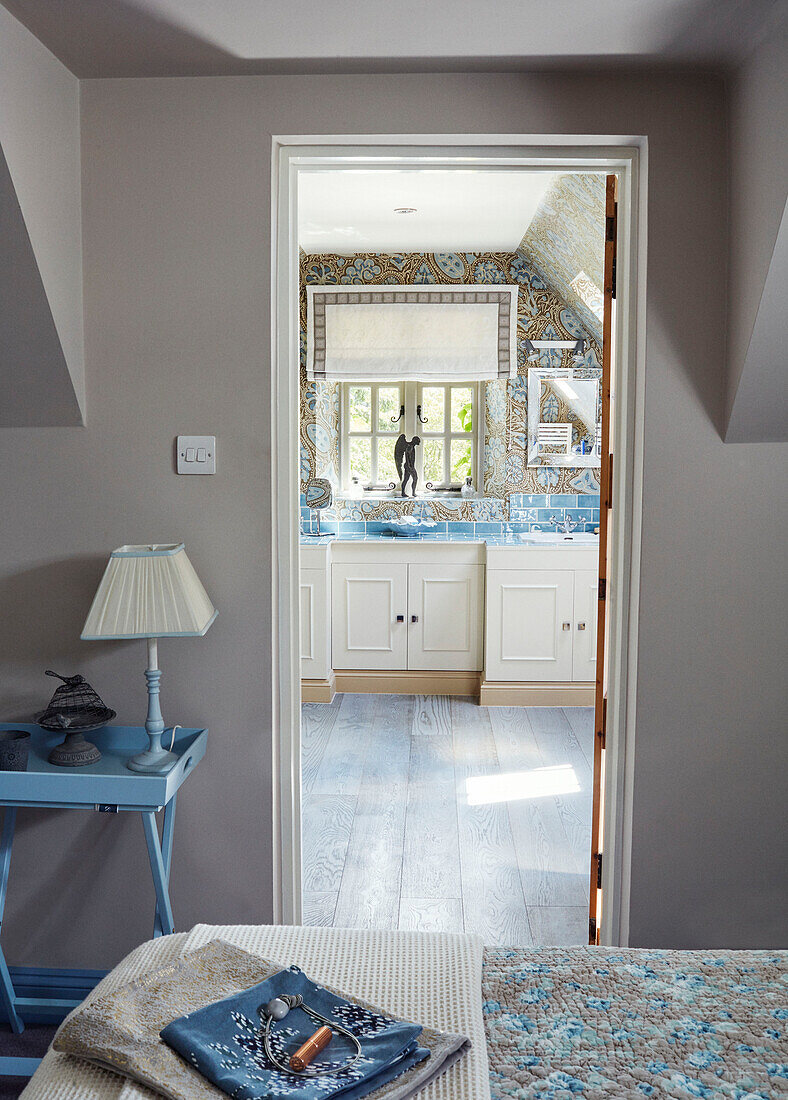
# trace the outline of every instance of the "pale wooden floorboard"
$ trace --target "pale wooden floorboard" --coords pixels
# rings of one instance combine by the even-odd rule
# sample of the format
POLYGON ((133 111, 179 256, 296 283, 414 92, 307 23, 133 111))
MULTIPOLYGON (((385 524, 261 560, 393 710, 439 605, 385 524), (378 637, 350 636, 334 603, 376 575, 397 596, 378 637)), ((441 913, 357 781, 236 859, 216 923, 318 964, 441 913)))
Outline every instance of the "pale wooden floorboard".
POLYGON ((410 731, 413 713, 413 699, 407 696, 378 697, 379 703, 375 716, 344 866, 335 917, 335 926, 394 929, 398 927, 411 743, 410 731))
MULTIPOLYGON (((574 852, 566 831, 557 795, 546 795, 541 797, 513 799, 507 803, 525 901, 528 906, 562 906, 583 905, 587 899, 587 877, 578 874, 574 852)), ((488 708, 502 773, 531 772, 554 765, 561 759, 557 756, 546 763, 537 746, 529 714, 525 708, 488 708)))
POLYGON ((402 897, 461 898, 460 864, 453 740, 450 725, 443 734, 413 736, 411 742, 409 784, 402 878, 402 897))
POLYGON ((314 893, 339 890, 356 809, 365 759, 370 743, 377 697, 370 695, 348 695, 343 698, 318 770, 312 793, 302 804, 303 864, 302 878, 304 891, 314 893))
POLYGON ((487 944, 496 945, 515 944, 528 946, 532 941, 506 803, 470 805, 464 783, 470 777, 494 774, 500 771, 487 709, 478 707, 474 701, 455 697, 451 706, 456 775, 458 788, 457 800, 464 923, 466 931, 481 935, 487 944))
POLYGON ((588 944, 588 924, 589 914, 587 906, 577 907, 530 907, 528 913, 535 943, 542 946, 560 946, 588 944))
POLYGON ((479 708, 472 699, 442 697, 338 695, 332 704, 305 704, 302 724, 304 919, 305 924, 479 932, 489 945, 586 943, 593 736, 593 708, 479 708), (557 767, 571 772, 581 790, 472 806, 467 803, 466 778, 557 767))
POLYGON ((594 707, 563 707, 564 714, 569 722, 588 763, 589 768, 593 768, 594 737, 594 707))
MULTIPOLYGON (((530 720, 545 766, 570 765, 580 790, 575 793, 565 793, 555 796, 555 803, 571 846, 576 872, 584 881, 584 895, 587 899, 590 860, 592 797, 592 772, 587 759, 562 708, 531 708, 530 720)), ((590 713, 593 739, 593 710, 585 707, 590 713)))
POLYGON ((432 736, 439 735, 451 737, 452 729, 451 709, 450 705, 451 699, 447 696, 415 696, 415 711, 412 729, 413 736, 432 736))
POLYGON ((302 897, 302 921, 304 925, 315 926, 334 927, 337 902, 337 894, 333 891, 322 892, 308 891, 304 890, 302 897))
POLYGON ((302 786, 303 797, 307 797, 312 792, 325 749, 338 714, 342 696, 336 695, 331 704, 320 704, 308 703, 302 705, 302 727, 301 750, 302 786))
POLYGON ((462 903, 460 898, 409 898, 403 897, 400 902, 399 925, 400 930, 439 932, 456 932, 463 929, 462 903))

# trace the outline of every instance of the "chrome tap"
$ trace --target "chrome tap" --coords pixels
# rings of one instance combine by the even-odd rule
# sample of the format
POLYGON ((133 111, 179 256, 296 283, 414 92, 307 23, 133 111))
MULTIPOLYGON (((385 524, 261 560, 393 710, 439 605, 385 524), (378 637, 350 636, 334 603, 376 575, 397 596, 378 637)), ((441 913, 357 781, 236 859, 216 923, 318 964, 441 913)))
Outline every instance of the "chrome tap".
POLYGON ((550 517, 549 522, 555 526, 556 530, 568 534, 580 525, 566 514, 562 520, 560 520, 554 515, 550 517))

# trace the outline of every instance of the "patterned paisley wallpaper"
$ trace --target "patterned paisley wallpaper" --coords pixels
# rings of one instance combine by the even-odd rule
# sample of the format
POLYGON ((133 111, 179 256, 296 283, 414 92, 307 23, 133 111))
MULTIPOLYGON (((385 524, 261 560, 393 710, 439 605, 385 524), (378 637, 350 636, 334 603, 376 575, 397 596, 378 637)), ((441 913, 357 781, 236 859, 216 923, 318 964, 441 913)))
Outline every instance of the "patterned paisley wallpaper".
POLYGON ((602 291, 604 276, 605 197, 605 174, 563 174, 554 180, 545 194, 519 247, 519 251, 544 281, 562 297, 589 334, 600 344, 602 340, 602 291))
MULTIPOLYGON (((337 514, 349 518, 358 510, 366 519, 389 518, 398 513, 428 513, 438 520, 507 519, 511 494, 585 494, 598 492, 598 470, 544 467, 529 469, 527 465, 527 378, 526 339, 571 339, 590 336, 573 311, 552 291, 521 252, 512 253, 360 254, 349 256, 318 254, 300 255, 301 364, 300 473, 303 492, 306 481, 313 476, 328 477, 336 487, 339 483, 339 386, 335 383, 306 381, 306 284, 518 283, 520 287, 518 310, 518 376, 505 382, 496 380, 485 385, 485 421, 483 447, 484 497, 470 502, 450 498, 416 501, 370 499, 360 502, 337 502, 337 514)), ((590 337, 584 362, 578 366, 571 363, 570 352, 542 351, 539 366, 573 366, 583 377, 601 377, 601 347, 590 337)))

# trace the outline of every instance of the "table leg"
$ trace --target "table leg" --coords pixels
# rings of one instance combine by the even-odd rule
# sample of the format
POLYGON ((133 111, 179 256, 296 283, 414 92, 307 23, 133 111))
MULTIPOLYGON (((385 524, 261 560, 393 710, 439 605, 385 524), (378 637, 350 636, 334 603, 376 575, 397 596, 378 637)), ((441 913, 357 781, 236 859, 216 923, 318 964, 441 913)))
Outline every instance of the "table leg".
MULTIPOLYGON (((4 814, 2 833, 0 837, 0 927, 2 923, 6 896, 16 817, 16 807, 6 807, 4 814)), ((16 1034, 21 1034, 24 1029, 24 1024, 16 1011, 15 1002, 15 992, 3 953, 0 946, 0 996, 12 1031, 16 1034)))
POLYGON ((158 834, 155 812, 151 811, 142 811, 141 815, 146 841, 156 897, 157 907, 157 914, 161 915, 161 929, 163 934, 171 934, 175 931, 171 906, 168 891, 168 866, 166 869, 158 834))
MULTIPOLYGON (((162 835, 162 858, 166 883, 168 888, 171 867, 177 795, 173 795, 169 803, 165 806, 162 835)), ((154 939, 163 934, 161 915, 157 901, 154 929, 154 939)))

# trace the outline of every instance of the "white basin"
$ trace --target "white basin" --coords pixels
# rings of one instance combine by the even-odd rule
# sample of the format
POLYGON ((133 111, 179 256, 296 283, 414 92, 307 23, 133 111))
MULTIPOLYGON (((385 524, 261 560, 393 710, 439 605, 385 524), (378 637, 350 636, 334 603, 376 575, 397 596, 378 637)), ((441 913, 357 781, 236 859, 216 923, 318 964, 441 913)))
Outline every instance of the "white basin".
POLYGON ((599 536, 592 533, 573 532, 568 534, 558 531, 544 532, 532 531, 518 535, 519 540, 527 544, 556 546, 567 545, 597 545, 599 536))

